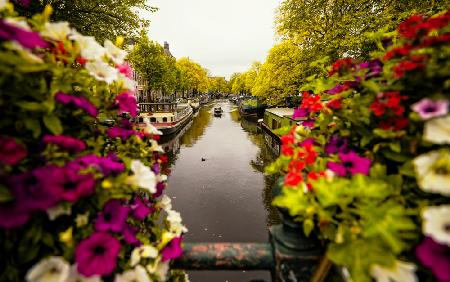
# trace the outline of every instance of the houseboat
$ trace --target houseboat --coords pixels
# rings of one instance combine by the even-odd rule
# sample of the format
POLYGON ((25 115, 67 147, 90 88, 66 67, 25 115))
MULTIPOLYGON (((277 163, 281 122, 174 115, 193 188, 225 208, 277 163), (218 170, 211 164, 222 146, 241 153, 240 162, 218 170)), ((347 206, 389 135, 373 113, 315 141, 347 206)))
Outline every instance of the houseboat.
POLYGON ((265 109, 267 108, 267 106, 259 102, 255 97, 250 97, 252 98, 248 98, 241 100, 243 101, 238 102, 238 108, 240 113, 242 117, 250 117, 259 118, 263 117, 265 109))
POLYGON ((192 108, 195 114, 199 109, 200 107, 200 103, 198 99, 188 99, 188 103, 192 108))
POLYGON ((261 121, 261 128, 263 129, 264 133, 265 142, 274 153, 278 155, 280 154, 280 144, 281 146, 280 136, 273 131, 285 126, 291 126, 297 123, 299 121, 292 118, 294 112, 294 108, 272 108, 270 109, 266 109, 264 113, 264 117, 261 121))
POLYGON ((163 133, 163 135, 169 135, 174 134, 178 132, 182 129, 192 120, 193 112, 192 107, 187 104, 181 104, 166 102, 168 103, 140 103, 139 106, 140 111, 137 120, 138 128, 145 127, 144 118, 148 118, 151 124, 163 133))

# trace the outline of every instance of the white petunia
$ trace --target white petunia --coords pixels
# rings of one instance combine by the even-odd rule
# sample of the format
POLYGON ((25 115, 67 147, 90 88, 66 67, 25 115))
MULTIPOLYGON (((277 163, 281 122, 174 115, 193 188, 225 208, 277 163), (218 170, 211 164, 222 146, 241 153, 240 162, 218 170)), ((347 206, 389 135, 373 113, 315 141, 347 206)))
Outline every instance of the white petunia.
POLYGON ((72 265, 72 266, 70 269, 70 273, 68 279, 64 282, 102 282, 102 280, 100 276, 96 275, 90 277, 86 277, 78 272, 77 270, 77 266, 76 265, 72 265))
POLYGON ((1 10, 5 9, 8 3, 8 0, 0 0, 0 10, 1 10))
POLYGON ((116 275, 114 282, 151 282, 153 281, 149 276, 145 268, 140 265, 131 270, 128 270, 121 274, 116 275))
POLYGON ((85 67, 93 77, 100 81, 104 81, 109 84, 110 84, 117 79, 118 71, 117 69, 112 67, 106 63, 102 61, 97 61, 93 62, 87 62, 85 67))
POLYGON ((70 27, 68 22, 56 22, 54 23, 46 22, 44 26, 44 30, 40 33, 45 37, 47 37, 57 41, 63 41, 67 39, 72 32, 73 31, 70 27))
POLYGON ((156 135, 160 135, 164 134, 160 131, 154 126, 150 123, 149 118, 145 117, 144 120, 143 120, 146 125, 145 129, 144 127, 144 132, 148 134, 156 135))
POLYGON ((75 220, 76 224, 77 227, 81 227, 87 225, 89 222, 89 211, 84 214, 78 214, 75 220))
POLYGON ((84 36, 78 33, 74 33, 74 35, 70 37, 72 38, 71 39, 76 41, 80 49, 81 56, 86 59, 88 60, 95 61, 100 61, 105 54, 106 52, 105 48, 98 43, 93 36, 84 36))
POLYGON ((427 192, 435 193, 439 193, 446 196, 450 196, 450 153, 444 149, 440 151, 433 151, 426 154, 421 155, 415 158, 413 162, 415 167, 418 184, 420 188, 427 192))
POLYGON ((158 204, 163 210, 168 211, 172 209, 172 207, 171 198, 166 195, 163 195, 161 198, 160 202, 158 204))
POLYGON ((423 222, 423 230, 424 234, 429 236, 433 238, 437 242, 450 246, 450 229, 449 231, 450 223, 450 205, 443 205, 445 206, 429 207, 425 208, 422 214, 423 222))
POLYGON ((446 116, 447 117, 437 118, 433 119, 426 122, 424 128, 424 135, 423 137, 426 141, 437 144, 450 144, 450 115, 446 116))
POLYGON ((151 274, 155 274, 158 278, 158 281, 166 281, 167 279, 167 274, 169 270, 169 262, 162 262, 159 256, 158 259, 152 264, 147 265, 147 269, 151 274))
POLYGON ((121 88, 128 90, 135 91, 136 87, 136 83, 134 80, 130 79, 121 73, 119 73, 118 76, 117 82, 121 88))
POLYGON ((163 152, 165 152, 163 148, 156 142, 158 141, 152 140, 150 141, 151 145, 152 146, 148 149, 155 152, 165 153, 163 152))
POLYGON ((116 46, 109 40, 105 40, 104 44, 104 48, 105 46, 107 56, 116 64, 119 65, 123 63, 126 56, 127 56, 127 52, 126 51, 121 49, 116 46))
POLYGON ((130 264, 132 266, 134 266, 138 264, 142 258, 156 258, 158 255, 158 250, 154 247, 150 245, 145 245, 138 247, 133 250, 131 255, 130 264))
POLYGON ((179 236, 183 233, 185 233, 188 231, 186 227, 182 224, 182 219, 180 213, 172 210, 167 210, 167 215, 168 213, 167 219, 170 225, 170 227, 169 231, 174 234, 178 237, 179 236))
POLYGON ((64 282, 68 279, 70 270, 70 265, 61 257, 52 256, 44 259, 40 261, 40 262, 36 264, 27 272, 26 277, 26 282, 64 282))
POLYGON ((71 207, 66 205, 65 205, 60 204, 56 206, 48 209, 46 212, 48 216, 51 221, 55 220, 56 218, 62 215, 70 215, 71 213, 71 207))
POLYGON ((131 163, 131 170, 133 171, 134 175, 129 178, 130 180, 130 184, 131 184, 147 189, 151 194, 156 193, 156 185, 157 183, 155 174, 151 170, 149 167, 144 165, 141 161, 137 160, 133 160, 131 163))
POLYGON ((374 279, 378 282, 417 282, 418 280, 417 276, 415 275, 416 267, 414 264, 400 261, 396 261, 394 267, 390 268, 378 265, 372 265, 371 270, 371 274, 374 279))

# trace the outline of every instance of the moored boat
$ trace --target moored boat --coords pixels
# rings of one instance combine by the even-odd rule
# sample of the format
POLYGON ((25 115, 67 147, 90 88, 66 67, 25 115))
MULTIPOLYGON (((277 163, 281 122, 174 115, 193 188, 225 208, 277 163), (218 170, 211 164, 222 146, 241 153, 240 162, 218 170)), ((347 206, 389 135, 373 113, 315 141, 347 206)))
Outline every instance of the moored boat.
POLYGON ((214 115, 217 116, 221 116, 223 111, 221 107, 215 107, 214 110, 214 115))
POLYGON ((281 143, 280 136, 274 132, 275 130, 285 126, 291 126, 297 123, 299 121, 292 118, 294 112, 294 108, 273 108, 269 109, 266 109, 264 113, 264 117, 261 122, 261 126, 264 132, 264 136, 266 144, 270 147, 275 154, 279 155, 280 151, 281 143))
POLYGON ((267 108, 267 106, 259 102, 255 97, 253 97, 245 99, 239 103, 239 111, 242 117, 250 117, 259 118, 263 117, 265 109, 267 108))

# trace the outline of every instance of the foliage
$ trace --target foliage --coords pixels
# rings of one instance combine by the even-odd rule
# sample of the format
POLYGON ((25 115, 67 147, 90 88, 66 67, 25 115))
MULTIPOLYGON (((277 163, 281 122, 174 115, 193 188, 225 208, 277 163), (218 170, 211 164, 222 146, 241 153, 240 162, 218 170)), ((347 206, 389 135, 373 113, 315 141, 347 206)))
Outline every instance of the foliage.
POLYGON ((131 71, 124 61, 126 53, 107 40, 103 46, 69 28, 68 23, 49 23, 50 8, 28 20, 17 18, 11 4, 3 1, 0 7, 0 93, 0 110, 2 114, 0 125, 0 241, 0 281, 41 281, 50 275, 54 281, 84 280, 87 275, 94 281, 119 281, 123 276, 162 281, 170 278, 167 272, 170 260, 182 254, 180 246, 182 234, 186 230, 178 213, 171 210, 170 197, 160 196, 165 186, 166 177, 160 165, 167 161, 156 141, 156 131, 149 123, 143 131, 136 131, 124 115, 135 116, 137 108, 131 71))
POLYGON ((215 93, 226 93, 230 92, 230 89, 228 88, 228 84, 225 78, 226 77, 212 77, 210 78, 209 79, 209 90, 215 93))
POLYGON ((207 70, 197 63, 188 58, 181 58, 177 60, 177 66, 180 73, 180 90, 187 91, 194 94, 203 93, 207 92, 209 87, 209 80, 207 74, 207 70))
MULTIPOLYGON (((291 215, 303 224, 305 235, 316 234, 328 244, 327 255, 334 263, 347 267, 353 281, 399 281, 418 281, 414 274, 416 265, 404 261, 416 262, 415 253, 420 262, 431 269, 437 280, 444 281, 449 278, 444 266, 450 263, 449 255, 450 237, 442 231, 449 225, 450 211, 450 163, 449 104, 450 50, 448 45, 450 28, 450 11, 428 18, 413 16, 400 24, 395 33, 390 33, 377 44, 381 49, 369 61, 361 62, 348 58, 337 60, 328 70, 328 76, 316 75, 312 76, 309 83, 302 85, 301 103, 294 113, 294 118, 302 118, 298 125, 285 130, 287 134, 282 137, 281 155, 266 171, 271 173, 280 172, 284 175, 283 194, 274 200, 274 204, 288 209, 291 215), (393 43, 385 50, 381 41, 393 43)), ((432 273, 422 273, 424 277, 432 273)))

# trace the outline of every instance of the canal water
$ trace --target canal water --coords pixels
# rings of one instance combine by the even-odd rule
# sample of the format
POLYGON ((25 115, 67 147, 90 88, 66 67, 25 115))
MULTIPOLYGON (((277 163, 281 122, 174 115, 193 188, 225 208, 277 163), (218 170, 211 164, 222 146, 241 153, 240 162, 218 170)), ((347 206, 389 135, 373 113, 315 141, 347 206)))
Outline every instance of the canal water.
MULTIPOLYGON (((174 208, 180 212, 189 230, 184 239, 189 242, 268 242, 268 226, 277 223, 278 219, 276 212, 271 206, 271 187, 275 180, 273 176, 264 176, 264 166, 276 158, 265 144, 263 134, 255 121, 248 121, 241 118, 235 105, 226 101, 217 101, 201 108, 191 124, 175 138, 162 144, 168 151, 171 172, 166 192, 172 199, 174 208), (221 117, 214 117, 213 107, 221 106, 224 112, 221 117)), ((227 281, 231 282, 250 281, 270 281, 270 273, 261 271, 193 271, 188 273, 192 282, 204 282, 227 281)))

